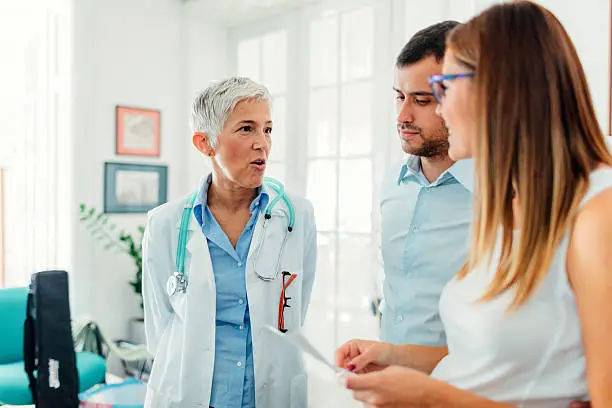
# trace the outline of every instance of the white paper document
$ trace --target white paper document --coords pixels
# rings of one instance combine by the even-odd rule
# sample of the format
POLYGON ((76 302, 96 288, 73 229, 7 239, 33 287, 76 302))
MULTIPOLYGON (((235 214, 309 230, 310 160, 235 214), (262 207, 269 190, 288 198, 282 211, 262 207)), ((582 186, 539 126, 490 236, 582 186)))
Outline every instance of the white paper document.
POLYGON ((300 332, 296 331, 284 333, 281 332, 274 327, 267 325, 264 327, 277 336, 297 347, 300 351, 305 353, 322 363, 331 369, 337 374, 347 374, 350 372, 337 366, 328 359, 307 340, 300 332))
POLYGON ((296 347, 299 352, 307 354, 311 358, 318 362, 323 370, 315 370, 312 366, 308 373, 308 408, 363 408, 362 404, 354 400, 350 391, 344 388, 343 384, 345 376, 354 374, 337 366, 314 346, 309 341, 301 332, 295 331, 283 333, 271 326, 264 326, 274 336, 296 347))

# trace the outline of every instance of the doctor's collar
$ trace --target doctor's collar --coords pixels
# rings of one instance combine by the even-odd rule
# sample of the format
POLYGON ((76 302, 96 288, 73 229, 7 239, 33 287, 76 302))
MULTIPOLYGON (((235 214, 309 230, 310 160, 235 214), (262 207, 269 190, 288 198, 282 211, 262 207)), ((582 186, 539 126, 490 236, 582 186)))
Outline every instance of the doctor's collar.
MULTIPOLYGON (((209 173, 206 177, 201 179, 200 184, 199 190, 194 204, 194 211, 196 214, 201 213, 201 208, 207 201, 208 190, 210 185, 212 184, 212 173, 209 173), (196 207, 201 207, 196 211, 195 212, 196 207)), ((268 204, 269 199, 269 195, 263 187, 263 185, 256 188, 256 196, 252 201, 250 205, 250 213, 252 214, 260 205, 264 207, 268 204)))

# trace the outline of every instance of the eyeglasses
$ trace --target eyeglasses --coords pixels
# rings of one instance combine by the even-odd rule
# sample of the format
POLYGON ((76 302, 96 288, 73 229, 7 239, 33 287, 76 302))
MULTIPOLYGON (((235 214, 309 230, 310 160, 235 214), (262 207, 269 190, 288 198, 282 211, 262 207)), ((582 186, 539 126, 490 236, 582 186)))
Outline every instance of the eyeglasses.
POLYGON ((448 81, 461 78, 470 78, 474 77, 474 72, 470 73, 465 73, 442 75, 433 75, 428 78, 428 82, 433 92, 435 98, 439 105, 441 104, 443 99, 444 99, 447 87, 444 85, 444 81, 448 81))
POLYGON ((297 277, 297 274, 292 274, 286 271, 282 271, 282 289, 280 298, 279 302, 278 319, 278 330, 283 333, 287 333, 287 329, 285 328, 284 315, 285 308, 291 307, 288 303, 289 300, 291 300, 291 297, 286 297, 286 290, 297 277))

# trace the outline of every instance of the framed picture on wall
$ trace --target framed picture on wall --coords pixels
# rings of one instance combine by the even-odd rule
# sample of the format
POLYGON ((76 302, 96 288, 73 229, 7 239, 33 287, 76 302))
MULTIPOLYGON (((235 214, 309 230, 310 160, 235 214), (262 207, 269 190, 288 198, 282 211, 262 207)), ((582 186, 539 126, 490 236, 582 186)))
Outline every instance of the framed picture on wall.
POLYGON ((144 213, 153 208, 166 202, 167 198, 167 179, 168 167, 163 165, 150 165, 126 163, 106 162, 104 168, 104 213, 144 213))
POLYGON ((160 123, 161 115, 160 111, 155 110, 121 106, 116 106, 116 154, 121 155, 148 156, 158 157, 160 154, 160 123))

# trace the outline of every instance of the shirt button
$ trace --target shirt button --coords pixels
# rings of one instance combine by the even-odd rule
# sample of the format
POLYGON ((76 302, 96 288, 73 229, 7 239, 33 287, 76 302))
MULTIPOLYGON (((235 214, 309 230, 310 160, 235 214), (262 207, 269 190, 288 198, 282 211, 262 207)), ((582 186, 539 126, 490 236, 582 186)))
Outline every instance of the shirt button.
POLYGON ((397 321, 400 322, 404 321, 403 320, 403 316, 402 315, 398 315, 397 317, 397 321))
POLYGON ((242 363, 243 362, 239 361, 235 364, 239 367, 242 367, 242 363))
POLYGON ((242 267, 243 265, 243 261, 242 263, 241 261, 237 263, 238 267, 242 267))
POLYGON ((418 232, 419 231, 419 227, 418 226, 414 226, 416 227, 413 227, 413 232, 418 232))
POLYGON ((242 305, 244 302, 244 301, 241 297, 238 301, 238 303, 242 305))
POLYGON ((244 329, 244 325, 240 325, 239 328, 242 332, 244 329))

